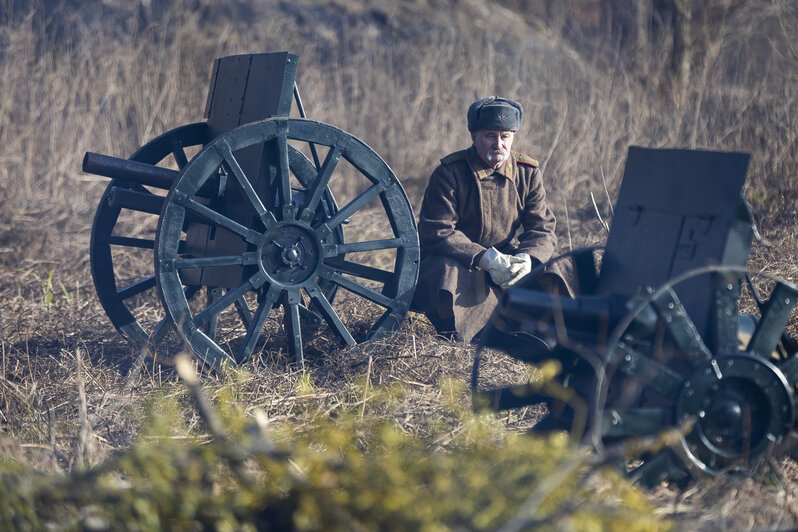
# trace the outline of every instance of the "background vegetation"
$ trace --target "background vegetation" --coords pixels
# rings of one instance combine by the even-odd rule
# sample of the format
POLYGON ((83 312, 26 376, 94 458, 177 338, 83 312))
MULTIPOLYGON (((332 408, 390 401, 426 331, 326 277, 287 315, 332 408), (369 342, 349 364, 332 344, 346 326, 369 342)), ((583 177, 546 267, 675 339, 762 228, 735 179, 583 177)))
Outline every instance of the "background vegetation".
MULTIPOLYGON (((3 374, 0 383, 0 440, 3 500, 18 500, 0 513, 13 524, 55 522, 65 527, 118 524, 106 509, 131 494, 144 494, 155 463, 162 465, 164 487, 184 483, 195 474, 186 455, 218 463, 191 509, 203 507, 207 494, 218 496, 216 508, 238 508, 231 523, 255 508, 302 508, 300 528, 324 528, 330 518, 342 529, 354 523, 371 529, 395 514, 383 506, 358 514, 362 501, 336 500, 343 513, 309 509, 340 493, 370 492, 379 485, 398 493, 417 488, 411 471, 426 479, 457 478, 471 485, 483 469, 489 472, 483 491, 440 487, 440 501, 487 496, 466 517, 440 509, 426 521, 442 528, 496 528, 519 515, 562 526, 589 515, 645 526, 635 494, 604 504, 607 489, 619 483, 581 461, 559 485, 571 488, 575 479, 592 479, 565 504, 554 488, 544 493, 549 499, 524 516, 524 501, 536 497, 538 482, 571 458, 555 444, 510 435, 531 426, 541 413, 533 408, 486 422, 464 414, 469 401, 464 387, 474 349, 436 339, 427 321, 412 314, 397 338, 364 351, 335 349, 315 354, 304 373, 290 367, 277 344, 240 375, 203 375, 207 391, 221 410, 237 445, 247 446, 245 426, 259 408, 287 448, 293 447, 300 474, 274 470, 294 467, 280 455, 255 453, 245 470, 270 486, 255 503, 236 472, 240 459, 207 442, 213 434, 172 367, 171 351, 142 358, 113 331, 94 297, 87 264, 91 216, 106 183, 79 170, 85 150, 126 157, 150 138, 179 125, 201 120, 212 59, 228 54, 288 50, 300 56, 298 83, 309 117, 338 126, 364 140, 393 167, 417 209, 426 179, 437 159, 468 144, 464 112, 470 101, 491 93, 522 100, 527 117, 516 147, 542 161, 563 249, 604 240, 590 197, 593 192, 603 217, 619 183, 628 145, 704 148, 752 153, 747 190, 763 239, 754 249, 751 265, 795 281, 798 150, 798 4, 790 0, 711 0, 691 3, 678 0, 546 0, 270 1, 152 0, 144 1, 2 0, 0 6, 0 326, 3 374), (68 499, 73 483, 106 493, 109 499, 68 499), (509 497, 489 521, 478 521, 495 501, 485 494, 493 489, 509 497), (168 422, 145 421, 142 411, 156 403, 168 422), (351 465, 360 450, 373 459, 371 465, 351 465), (407 471, 407 479, 383 480, 398 470, 407 471), (434 468, 425 472, 406 465, 417 461, 434 468)), ((785 460, 768 479, 706 480, 684 494, 667 485, 645 495, 656 516, 686 527, 780 526, 798 519, 798 490, 793 462, 785 460)), ((494 382, 520 382, 527 370, 496 353, 486 361, 486 376, 494 382)), ((398 502, 397 508, 420 519, 425 500, 398 502)), ((129 508, 144 507, 133 519, 161 512, 134 497, 129 508)), ((185 529, 204 519, 187 509, 185 529)))

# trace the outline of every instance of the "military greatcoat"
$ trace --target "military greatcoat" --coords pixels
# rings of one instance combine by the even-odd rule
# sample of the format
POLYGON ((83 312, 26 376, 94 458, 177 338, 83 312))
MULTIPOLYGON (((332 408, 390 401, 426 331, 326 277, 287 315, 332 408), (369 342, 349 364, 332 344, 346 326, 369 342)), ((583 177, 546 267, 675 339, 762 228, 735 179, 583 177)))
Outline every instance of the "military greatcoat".
POLYGON ((497 170, 488 167, 473 146, 443 158, 432 174, 422 202, 418 226, 421 248, 420 274, 413 306, 424 312, 440 331, 456 331, 467 342, 485 325, 497 304, 502 289, 492 282, 487 272, 477 269, 477 264, 483 252, 491 246, 504 253, 528 252, 534 266, 550 259, 556 247, 555 217, 548 207, 540 169, 535 159, 514 151, 505 163, 497 170))

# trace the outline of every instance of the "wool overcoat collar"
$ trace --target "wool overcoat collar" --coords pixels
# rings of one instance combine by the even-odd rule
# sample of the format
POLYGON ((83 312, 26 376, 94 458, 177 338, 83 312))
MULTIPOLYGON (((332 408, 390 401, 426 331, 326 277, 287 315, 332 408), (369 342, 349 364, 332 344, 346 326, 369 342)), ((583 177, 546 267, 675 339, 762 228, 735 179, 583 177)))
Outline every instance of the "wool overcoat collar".
POLYGON ((469 166, 479 180, 486 180, 492 178, 493 175, 498 174, 503 176, 510 181, 514 181, 514 168, 512 151, 511 154, 499 169, 495 170, 487 165, 478 154, 476 149, 473 145, 466 150, 466 159, 469 166))

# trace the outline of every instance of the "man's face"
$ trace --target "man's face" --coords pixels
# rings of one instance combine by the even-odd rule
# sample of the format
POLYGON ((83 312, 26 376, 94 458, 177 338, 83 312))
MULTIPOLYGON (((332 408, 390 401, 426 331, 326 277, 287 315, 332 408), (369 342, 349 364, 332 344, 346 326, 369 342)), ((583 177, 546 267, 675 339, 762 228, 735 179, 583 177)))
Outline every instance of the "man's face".
POLYGON ((490 168, 497 169, 506 161, 509 156, 515 132, 509 131, 486 130, 482 129, 471 133, 473 143, 479 155, 487 164, 490 168))

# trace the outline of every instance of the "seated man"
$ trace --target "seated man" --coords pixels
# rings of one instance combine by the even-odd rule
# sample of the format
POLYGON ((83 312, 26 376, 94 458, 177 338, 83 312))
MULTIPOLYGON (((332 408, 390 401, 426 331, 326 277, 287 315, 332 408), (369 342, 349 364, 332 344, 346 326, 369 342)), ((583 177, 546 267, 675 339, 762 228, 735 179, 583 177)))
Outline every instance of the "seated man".
MULTIPOLYGON (((510 149, 524 117, 521 103, 493 96, 476 101, 468 108, 467 121, 473 144, 467 149, 445 156, 432 174, 422 202, 418 226, 421 248, 419 280, 414 299, 414 307, 425 313, 439 333, 451 338, 469 341, 484 327, 497 304, 501 289, 517 284, 533 267, 550 259, 556 246, 555 217, 547 205, 541 172, 535 159, 510 149)), ((544 288, 565 294, 569 289, 564 279, 558 272, 548 272, 544 288)))

